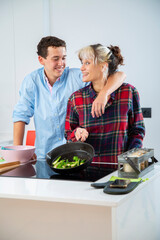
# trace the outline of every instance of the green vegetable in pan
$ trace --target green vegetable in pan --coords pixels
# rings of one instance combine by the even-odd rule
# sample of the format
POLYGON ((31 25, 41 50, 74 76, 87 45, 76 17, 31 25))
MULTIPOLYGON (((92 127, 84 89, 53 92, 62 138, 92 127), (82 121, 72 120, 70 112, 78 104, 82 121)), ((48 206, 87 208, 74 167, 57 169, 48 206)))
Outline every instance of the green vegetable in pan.
POLYGON ((71 160, 70 162, 68 159, 61 159, 61 156, 60 156, 53 162, 52 163, 53 168, 64 169, 70 168, 77 167, 85 163, 86 160, 85 159, 81 159, 77 156, 73 156, 72 162, 71 160))

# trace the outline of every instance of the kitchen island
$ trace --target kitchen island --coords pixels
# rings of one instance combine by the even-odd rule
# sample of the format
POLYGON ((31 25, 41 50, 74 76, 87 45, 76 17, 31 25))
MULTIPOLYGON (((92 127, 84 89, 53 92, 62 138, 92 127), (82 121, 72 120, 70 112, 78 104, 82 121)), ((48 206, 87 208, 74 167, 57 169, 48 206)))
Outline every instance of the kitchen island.
MULTIPOLYGON (((74 239, 79 240, 131 240, 160 240, 160 192, 159 188, 160 184, 160 165, 156 164, 154 169, 142 178, 148 178, 150 179, 142 183, 135 189, 131 193, 123 195, 111 195, 103 193, 103 189, 96 189, 91 187, 91 182, 61 180, 29 178, 0 176, 0 239, 5 240, 38 240, 51 239, 70 240, 74 239)), ((97 181, 98 182, 104 182, 109 180, 111 176, 117 176, 117 171, 97 181)))

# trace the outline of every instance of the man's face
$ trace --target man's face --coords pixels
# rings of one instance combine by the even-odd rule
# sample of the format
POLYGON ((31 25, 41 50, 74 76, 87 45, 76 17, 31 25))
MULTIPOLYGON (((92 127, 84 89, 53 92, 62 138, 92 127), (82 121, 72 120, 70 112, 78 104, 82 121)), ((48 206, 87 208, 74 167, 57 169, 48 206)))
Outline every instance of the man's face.
POLYGON ((62 74, 65 68, 66 64, 66 48, 64 47, 48 47, 48 54, 46 58, 39 56, 39 61, 44 67, 45 72, 48 78, 51 78, 55 79, 59 78, 62 74))

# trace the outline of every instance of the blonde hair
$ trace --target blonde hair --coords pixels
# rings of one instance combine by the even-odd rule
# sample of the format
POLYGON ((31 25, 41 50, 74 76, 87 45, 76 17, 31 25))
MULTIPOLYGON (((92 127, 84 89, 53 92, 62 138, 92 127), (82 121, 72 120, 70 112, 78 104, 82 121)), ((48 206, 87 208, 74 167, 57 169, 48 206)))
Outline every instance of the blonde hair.
POLYGON ((78 51, 78 56, 80 60, 85 59, 93 59, 95 64, 97 63, 108 62, 109 62, 109 58, 111 53, 109 49, 106 47, 101 45, 101 44, 98 44, 94 45, 90 45, 83 48, 78 51))
POLYGON ((123 65, 123 57, 121 56, 121 52, 118 46, 114 46, 110 45, 110 47, 107 47, 100 44, 96 44, 94 45, 90 45, 80 49, 78 52, 78 56, 81 61, 83 60, 81 59, 93 59, 95 64, 104 62, 108 63, 108 75, 110 75, 114 73, 117 69, 119 64, 120 65, 123 65))

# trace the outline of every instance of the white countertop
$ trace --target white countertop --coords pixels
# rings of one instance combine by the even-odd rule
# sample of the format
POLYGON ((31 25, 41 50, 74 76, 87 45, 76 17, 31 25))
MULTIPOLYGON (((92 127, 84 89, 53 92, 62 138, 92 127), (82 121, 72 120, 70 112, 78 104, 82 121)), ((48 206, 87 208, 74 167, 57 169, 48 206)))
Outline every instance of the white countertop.
MULTIPOLYGON (((96 189, 90 186, 91 182, 72 181, 56 180, 29 178, 7 177, 0 177, 0 198, 18 199, 31 200, 45 201, 54 202, 73 203, 94 205, 105 206, 110 206, 114 207, 120 204, 129 198, 138 191, 145 187, 146 185, 151 183, 156 177, 160 175, 160 165, 155 165, 154 170, 153 170, 143 177, 143 179, 148 178, 150 179, 145 182, 141 183, 138 187, 128 194, 122 195, 111 195, 103 193, 103 189, 96 189)), ((117 176, 117 171, 97 181, 98 182, 105 182, 109 180, 111 176, 117 176)))

